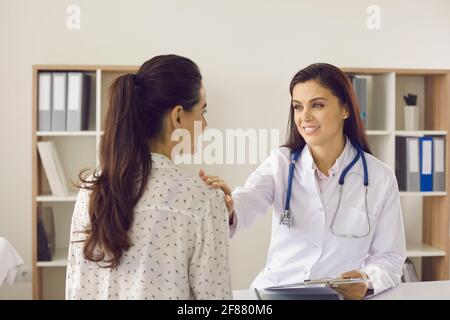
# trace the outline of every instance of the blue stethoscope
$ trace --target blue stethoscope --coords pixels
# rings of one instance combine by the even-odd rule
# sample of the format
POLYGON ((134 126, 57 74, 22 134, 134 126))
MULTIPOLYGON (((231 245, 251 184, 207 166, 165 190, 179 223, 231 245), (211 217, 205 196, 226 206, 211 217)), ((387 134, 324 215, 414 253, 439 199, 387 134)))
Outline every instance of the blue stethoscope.
MULTIPOLYGON (((339 179, 339 198, 337 207, 330 227, 332 234, 343 237, 360 238, 366 237, 370 232, 370 221, 367 209, 367 200, 368 178, 368 174, 367 165, 363 149, 355 142, 351 141, 357 152, 355 158, 350 163, 342 172, 339 179), (342 192, 345 178, 350 169, 351 169, 360 158, 360 156, 363 164, 364 178, 363 186, 364 184, 365 200, 365 210, 368 226, 368 231, 364 234, 360 235, 349 233, 342 233, 334 232, 334 224, 341 201, 342 192)), ((295 164, 300 156, 302 149, 295 151, 292 155, 291 162, 289 166, 288 185, 284 211, 281 215, 279 224, 288 226, 290 228, 292 221, 292 214, 290 210, 290 202, 292 187, 292 183, 294 174, 295 164)))

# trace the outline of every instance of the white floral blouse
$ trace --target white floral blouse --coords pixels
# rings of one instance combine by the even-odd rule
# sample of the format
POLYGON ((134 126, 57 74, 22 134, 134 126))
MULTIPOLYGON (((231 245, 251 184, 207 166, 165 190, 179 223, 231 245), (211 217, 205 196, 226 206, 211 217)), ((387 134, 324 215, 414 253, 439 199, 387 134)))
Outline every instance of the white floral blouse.
POLYGON ((197 177, 184 173, 168 158, 160 154, 152 153, 152 167, 148 185, 143 196, 137 204, 130 234, 132 245, 128 251, 123 254, 119 266, 113 269, 103 268, 96 263, 86 260, 83 256, 83 242, 75 242, 85 238, 86 234, 75 232, 85 230, 89 225, 88 205, 90 192, 83 189, 79 192, 73 212, 66 279, 66 299, 231 299, 230 271, 229 267, 228 244, 229 231, 227 210, 223 200, 223 192, 210 188, 197 177))

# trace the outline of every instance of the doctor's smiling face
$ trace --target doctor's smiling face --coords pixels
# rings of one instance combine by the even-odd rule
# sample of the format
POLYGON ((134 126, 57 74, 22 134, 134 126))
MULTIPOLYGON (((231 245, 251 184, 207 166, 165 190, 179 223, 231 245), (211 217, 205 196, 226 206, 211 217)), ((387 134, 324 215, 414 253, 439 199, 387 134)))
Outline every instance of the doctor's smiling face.
POLYGON ((354 143, 358 143, 365 152, 371 153, 367 140, 367 136, 360 115, 360 111, 356 96, 348 76, 340 69, 330 64, 324 63, 314 63, 297 72, 291 81, 289 89, 291 96, 291 100, 288 129, 289 133, 285 146, 293 150, 301 150, 307 144, 310 148, 314 156, 321 158, 328 158, 329 162, 340 155, 345 145, 345 135, 354 143))
POLYGON ((312 147, 320 146, 323 147, 337 145, 342 143, 343 135, 344 120, 347 118, 349 113, 346 106, 341 104, 338 97, 333 94, 331 90, 323 86, 316 80, 308 80, 308 81, 296 84, 293 89, 292 94, 292 107, 294 110, 294 121, 298 131, 308 145, 312 147))

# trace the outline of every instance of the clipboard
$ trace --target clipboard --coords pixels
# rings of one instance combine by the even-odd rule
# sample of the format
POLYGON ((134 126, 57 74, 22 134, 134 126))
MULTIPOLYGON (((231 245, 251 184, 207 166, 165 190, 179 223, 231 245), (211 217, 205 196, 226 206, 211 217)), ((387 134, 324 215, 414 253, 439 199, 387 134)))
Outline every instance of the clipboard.
POLYGON ((315 279, 311 280, 309 279, 298 283, 278 286, 274 286, 266 288, 267 289, 273 290, 290 289, 310 287, 335 287, 344 284, 366 283, 370 280, 361 278, 351 278, 345 277, 343 278, 339 277, 337 278, 327 278, 315 279))
POLYGON ((323 285, 308 285, 310 286, 296 287, 279 287, 275 289, 274 288, 270 289, 270 288, 259 289, 255 288, 255 293, 258 300, 343 300, 343 296, 342 296, 336 291, 330 287, 323 285))
POLYGON ((343 300, 343 296, 333 289, 334 288, 344 284, 365 283, 369 281, 368 279, 358 278, 326 278, 310 280, 309 279, 299 283, 278 286, 274 286, 261 289, 255 288, 255 293, 259 301, 260 300, 343 300))

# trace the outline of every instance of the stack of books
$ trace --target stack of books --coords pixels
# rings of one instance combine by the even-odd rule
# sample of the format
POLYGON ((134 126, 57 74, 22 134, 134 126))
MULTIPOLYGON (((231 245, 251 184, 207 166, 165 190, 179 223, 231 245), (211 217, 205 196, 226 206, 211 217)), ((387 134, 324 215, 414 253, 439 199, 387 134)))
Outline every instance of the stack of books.
POLYGON ((42 164, 48 180, 52 194, 56 196, 68 196, 70 192, 69 185, 58 155, 54 141, 41 141, 37 143, 38 150, 42 164))

